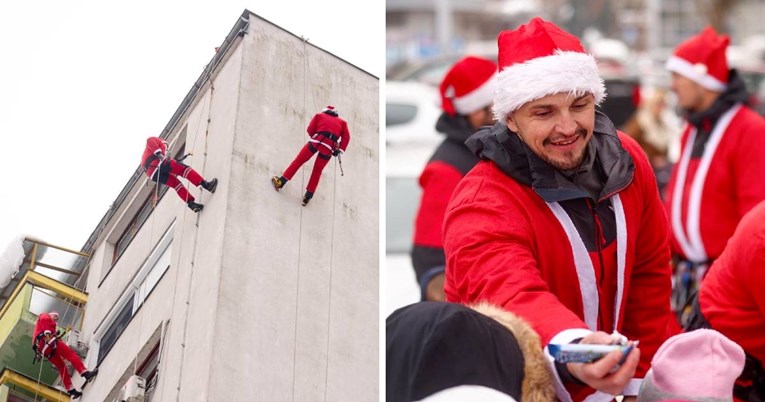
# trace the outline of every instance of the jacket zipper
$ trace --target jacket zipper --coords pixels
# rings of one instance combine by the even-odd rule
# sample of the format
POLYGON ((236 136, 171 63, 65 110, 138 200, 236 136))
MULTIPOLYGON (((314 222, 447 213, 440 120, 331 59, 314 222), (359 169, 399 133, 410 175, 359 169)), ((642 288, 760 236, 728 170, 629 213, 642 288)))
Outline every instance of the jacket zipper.
MULTIPOLYGON (((602 250, 605 242, 602 226, 597 212, 595 203, 591 199, 587 198, 587 204, 592 214, 595 227, 595 240, 598 257, 600 264, 599 268, 600 272, 600 278, 598 282, 598 292, 599 292, 604 280, 604 263, 602 254, 602 250)), ((604 328, 603 318, 599 312, 598 314, 598 324, 599 328, 604 328)))

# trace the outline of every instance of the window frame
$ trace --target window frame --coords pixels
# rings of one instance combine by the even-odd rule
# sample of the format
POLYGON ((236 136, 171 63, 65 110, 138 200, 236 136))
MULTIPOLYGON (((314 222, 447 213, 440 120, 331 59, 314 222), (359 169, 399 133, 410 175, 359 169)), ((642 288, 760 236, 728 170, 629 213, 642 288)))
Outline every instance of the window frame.
POLYGON ((96 352, 89 355, 87 360, 97 367, 102 363, 114 346, 151 295, 164 276, 168 272, 172 262, 172 248, 174 236, 173 229, 175 225, 175 220, 173 220, 133 278, 96 329, 91 342, 90 350, 96 352), (136 298, 140 296, 142 286, 151 273, 158 267, 165 253, 169 253, 169 259, 150 289, 145 289, 145 294, 140 302, 136 302, 136 298), (115 333, 114 338, 104 351, 101 347, 101 343, 107 335, 115 333), (128 318, 123 317, 123 312, 131 311, 128 318), (118 328, 114 331, 111 329, 123 324, 122 328, 118 328))

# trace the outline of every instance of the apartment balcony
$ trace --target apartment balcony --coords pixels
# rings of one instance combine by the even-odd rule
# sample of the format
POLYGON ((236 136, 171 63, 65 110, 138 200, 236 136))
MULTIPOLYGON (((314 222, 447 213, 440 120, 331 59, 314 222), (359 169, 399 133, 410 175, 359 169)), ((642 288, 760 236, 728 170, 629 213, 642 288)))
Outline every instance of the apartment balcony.
MULTIPOLYGON (((57 373, 47 361, 34 361, 35 354, 32 349, 32 335, 38 315, 43 312, 56 311, 60 314, 59 325, 61 330, 74 334, 79 332, 88 294, 77 288, 84 288, 84 279, 79 279, 89 259, 89 255, 45 243, 41 241, 27 238, 23 242, 24 257, 18 271, 7 286, 0 289, 0 363, 4 368, 0 373, 0 402, 35 401, 68 401, 70 397, 55 387, 59 381, 57 373)), ((84 354, 86 350, 75 345, 74 350, 84 354)), ((71 335, 70 340, 76 339, 71 335)))

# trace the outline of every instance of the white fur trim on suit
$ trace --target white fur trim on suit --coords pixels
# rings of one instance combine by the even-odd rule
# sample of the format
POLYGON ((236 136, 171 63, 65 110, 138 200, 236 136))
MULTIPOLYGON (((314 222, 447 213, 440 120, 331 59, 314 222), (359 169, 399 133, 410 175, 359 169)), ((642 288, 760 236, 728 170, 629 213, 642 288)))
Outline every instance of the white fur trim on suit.
POLYGON ((493 109, 495 118, 499 121, 505 122, 507 115, 529 102, 550 95, 561 93, 573 93, 577 95, 590 93, 594 95, 596 104, 600 104, 606 95, 605 84, 599 73, 595 58, 589 54, 578 52, 556 50, 553 55, 533 59, 504 68, 498 75, 497 87, 493 109))
POLYGON ((707 73, 705 65, 700 63, 692 64, 686 60, 675 56, 670 56, 666 63, 666 68, 670 71, 677 73, 695 82, 703 87, 713 91, 722 92, 726 89, 727 85, 723 82, 712 76, 707 73))
POLYGON ((468 115, 485 107, 492 104, 497 80, 497 74, 494 74, 490 79, 485 82, 479 87, 468 94, 453 100, 454 107, 457 112, 462 115, 468 115))

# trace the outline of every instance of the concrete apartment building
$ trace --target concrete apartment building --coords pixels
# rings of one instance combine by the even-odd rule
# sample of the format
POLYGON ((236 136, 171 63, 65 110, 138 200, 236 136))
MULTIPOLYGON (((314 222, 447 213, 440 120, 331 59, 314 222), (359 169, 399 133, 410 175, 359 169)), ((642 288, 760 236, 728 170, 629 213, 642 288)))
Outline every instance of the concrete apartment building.
MULTIPOLYGON (((194 154, 183 161, 208 179, 219 178, 216 193, 189 188, 205 209, 197 215, 163 185, 155 208, 151 201, 159 191, 138 168, 79 254, 69 250, 74 258, 70 264, 42 264, 40 249, 54 249, 31 238, 24 242, 24 265, 12 283, 1 290, 0 301, 11 307, 0 312, 0 357, 10 375, 7 381, 0 380, 0 402, 32 399, 59 400, 49 367, 29 366, 31 332, 36 317, 26 289, 39 288, 46 294, 57 294, 58 310, 68 310, 62 319, 80 328, 80 345, 87 345, 86 367, 99 367, 99 375, 84 391, 82 402, 129 400, 122 389, 139 386, 134 374, 145 380, 143 401, 378 401, 379 386, 378 255, 379 79, 246 10, 161 133, 172 155, 194 154), (313 201, 304 208, 300 203, 313 163, 307 163, 280 193, 274 191, 269 177, 280 174, 307 140, 305 129, 312 116, 330 103, 349 124, 351 143, 343 159, 344 177, 334 159, 325 169, 313 201), (69 273, 59 280, 37 278, 47 268, 69 273)), ((84 381, 75 374, 74 383, 77 388, 84 381)))

